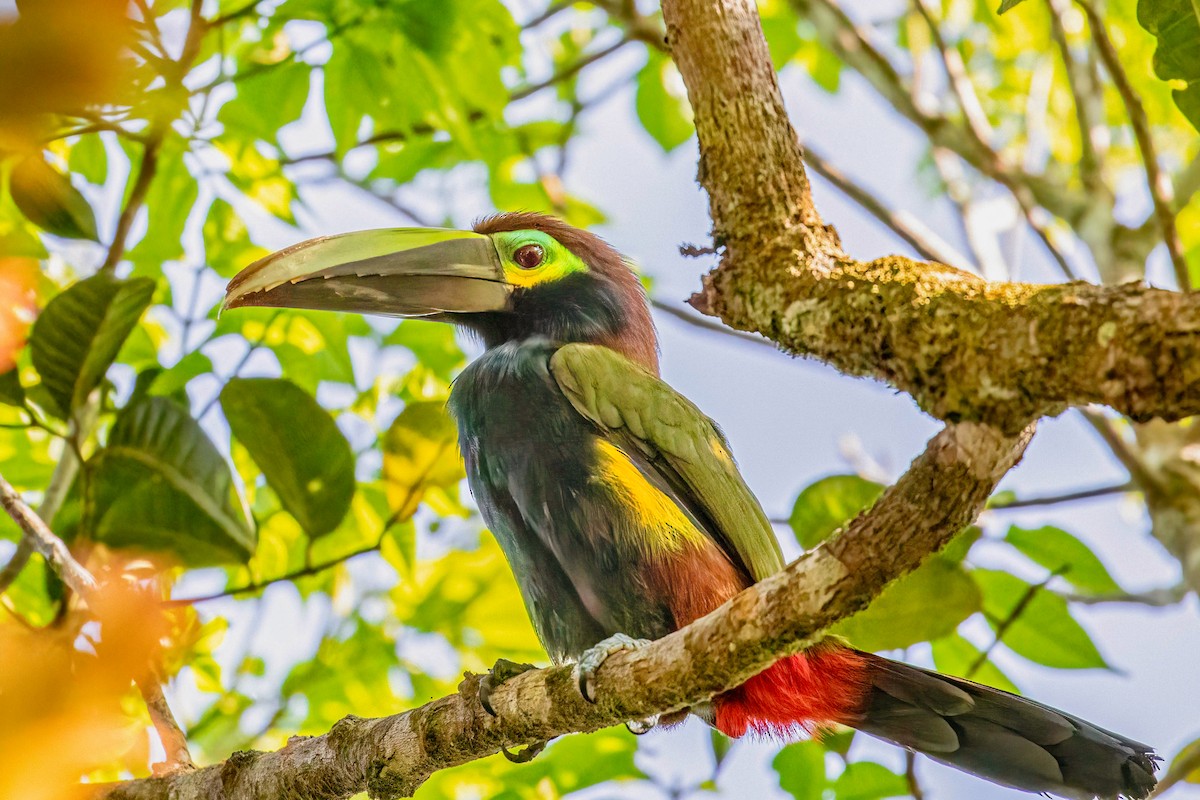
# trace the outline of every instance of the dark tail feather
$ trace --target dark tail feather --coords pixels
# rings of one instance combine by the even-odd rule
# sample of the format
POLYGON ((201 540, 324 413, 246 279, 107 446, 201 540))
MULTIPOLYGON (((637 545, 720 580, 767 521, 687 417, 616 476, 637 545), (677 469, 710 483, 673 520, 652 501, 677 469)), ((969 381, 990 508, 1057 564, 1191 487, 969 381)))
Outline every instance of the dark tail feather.
POLYGON ((872 690, 862 711, 840 721, 859 730, 1002 785, 1030 792, 1050 793, 1074 800, 1146 798, 1156 785, 1155 771, 1159 758, 1150 747, 1098 727, 1076 717, 1001 690, 863 653, 872 690))

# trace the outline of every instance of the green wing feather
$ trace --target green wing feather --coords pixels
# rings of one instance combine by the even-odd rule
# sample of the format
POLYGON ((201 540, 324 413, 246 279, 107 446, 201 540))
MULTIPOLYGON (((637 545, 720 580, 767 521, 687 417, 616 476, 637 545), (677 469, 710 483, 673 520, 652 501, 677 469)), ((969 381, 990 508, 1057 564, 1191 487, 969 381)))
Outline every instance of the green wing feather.
POLYGON ((669 483, 683 482, 677 488, 710 519, 717 530, 708 532, 746 567, 757 582, 783 568, 782 554, 767 516, 740 475, 724 437, 715 424, 692 403, 650 372, 607 347, 573 343, 557 350, 550 363, 552 375, 577 412, 617 439, 631 439, 652 464, 666 464, 663 476, 669 483))

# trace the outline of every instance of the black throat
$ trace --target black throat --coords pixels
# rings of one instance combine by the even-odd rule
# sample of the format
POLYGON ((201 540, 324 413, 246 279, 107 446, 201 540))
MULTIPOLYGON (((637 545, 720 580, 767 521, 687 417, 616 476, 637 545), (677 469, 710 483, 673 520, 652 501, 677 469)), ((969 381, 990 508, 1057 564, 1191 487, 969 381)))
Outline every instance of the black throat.
POLYGON ((609 281, 588 273, 576 273, 552 282, 514 290, 511 311, 468 315, 456 321, 475 332, 489 349, 507 342, 543 337, 557 343, 604 343, 620 337, 629 324, 619 289, 609 281))

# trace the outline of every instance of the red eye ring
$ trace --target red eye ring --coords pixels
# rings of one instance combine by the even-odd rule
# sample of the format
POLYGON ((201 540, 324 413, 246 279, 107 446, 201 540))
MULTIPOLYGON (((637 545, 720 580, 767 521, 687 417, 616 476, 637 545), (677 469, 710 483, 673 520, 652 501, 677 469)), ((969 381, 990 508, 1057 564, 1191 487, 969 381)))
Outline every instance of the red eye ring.
POLYGON ((542 265, 545 256, 544 249, 539 244, 529 244, 519 247, 513 254, 513 260, 520 268, 528 270, 536 268, 542 265))

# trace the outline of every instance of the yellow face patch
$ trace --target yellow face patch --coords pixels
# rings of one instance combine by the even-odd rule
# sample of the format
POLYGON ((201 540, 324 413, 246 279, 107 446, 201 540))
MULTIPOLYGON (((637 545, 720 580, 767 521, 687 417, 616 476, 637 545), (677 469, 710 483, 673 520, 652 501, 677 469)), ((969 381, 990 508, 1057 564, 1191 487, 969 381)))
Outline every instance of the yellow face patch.
POLYGON ((666 494, 649 482, 641 471, 620 448, 605 440, 599 440, 596 446, 598 473, 598 481, 605 485, 628 512, 633 523, 640 529, 634 533, 634 540, 625 543, 651 557, 682 551, 685 547, 702 545, 705 536, 682 510, 666 494))
POLYGON ((588 271, 585 263, 548 234, 534 230, 522 230, 493 234, 493 239, 501 259, 506 282, 513 286, 527 288, 560 280, 574 273, 588 271))

